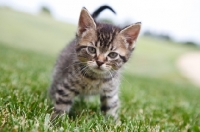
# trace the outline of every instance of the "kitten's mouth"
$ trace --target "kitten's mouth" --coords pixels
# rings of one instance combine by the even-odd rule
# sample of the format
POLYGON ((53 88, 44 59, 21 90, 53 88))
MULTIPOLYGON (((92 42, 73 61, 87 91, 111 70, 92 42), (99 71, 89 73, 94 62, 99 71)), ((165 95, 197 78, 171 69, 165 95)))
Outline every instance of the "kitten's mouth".
POLYGON ((96 68, 91 68, 92 71, 96 73, 101 73, 101 74, 106 72, 104 71, 106 70, 104 70, 100 67, 94 67, 96 68))
POLYGON ((102 71, 104 71, 101 67, 97 67, 95 68, 93 69, 95 70, 104 72, 102 71))
POLYGON ((98 66, 96 63, 92 62, 88 62, 89 69, 95 73, 102 74, 103 74, 108 71, 107 70, 105 67, 106 66, 100 65, 102 66, 98 66))
POLYGON ((94 69, 101 70, 102 70, 101 67, 97 67, 94 69))

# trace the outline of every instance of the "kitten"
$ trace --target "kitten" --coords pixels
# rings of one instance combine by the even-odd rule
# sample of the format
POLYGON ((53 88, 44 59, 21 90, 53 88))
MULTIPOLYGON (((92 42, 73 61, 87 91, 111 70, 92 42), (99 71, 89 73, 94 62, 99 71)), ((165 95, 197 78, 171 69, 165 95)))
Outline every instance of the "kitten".
POLYGON ((50 89, 50 94, 53 99, 54 103, 54 108, 55 112, 53 116, 54 117, 58 114, 69 113, 73 103, 74 97, 78 95, 91 95, 100 94, 101 110, 104 114, 112 116, 117 119, 119 104, 120 106, 118 95, 120 79, 120 70, 123 65, 127 62, 131 55, 131 54, 135 47, 136 43, 135 43, 140 31, 141 23, 136 23, 126 27, 122 28, 109 24, 96 22, 95 19, 99 14, 102 11, 107 8, 108 9, 115 13, 115 12, 111 7, 107 6, 102 6, 96 11, 91 16, 86 8, 82 8, 79 19, 78 27, 76 37, 71 43, 64 48, 57 60, 54 70, 52 83, 50 89))

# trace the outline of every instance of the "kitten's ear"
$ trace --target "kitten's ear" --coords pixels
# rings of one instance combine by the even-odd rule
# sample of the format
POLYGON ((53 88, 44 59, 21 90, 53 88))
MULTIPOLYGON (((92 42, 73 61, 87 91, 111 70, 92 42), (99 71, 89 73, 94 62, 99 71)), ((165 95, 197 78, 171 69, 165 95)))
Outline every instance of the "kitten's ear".
POLYGON ((126 42, 130 45, 128 46, 131 50, 132 49, 135 47, 135 43, 139 34, 141 27, 141 23, 139 22, 140 23, 136 23, 127 27, 120 31, 120 34, 123 34, 121 35, 125 38, 126 42))
POLYGON ((91 28, 94 29, 96 29, 96 25, 93 19, 89 13, 86 8, 82 8, 79 19, 78 27, 78 31, 77 32, 78 36, 80 36, 87 30, 91 28))

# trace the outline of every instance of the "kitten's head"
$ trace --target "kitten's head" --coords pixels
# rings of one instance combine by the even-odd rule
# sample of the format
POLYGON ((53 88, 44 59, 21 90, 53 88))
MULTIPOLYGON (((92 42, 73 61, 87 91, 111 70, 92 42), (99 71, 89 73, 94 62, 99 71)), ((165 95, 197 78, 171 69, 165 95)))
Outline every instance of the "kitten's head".
POLYGON ((77 56, 80 62, 85 63, 90 69, 96 73, 105 73, 109 71, 116 70, 117 70, 122 67, 125 62, 127 62, 132 52, 135 47, 135 43, 137 38, 140 31, 141 24, 139 23, 134 24, 122 29, 118 27, 109 24, 99 23, 95 22, 94 20, 85 8, 84 7, 81 11, 81 12, 78 25, 77 36, 77 44, 76 48, 77 56))

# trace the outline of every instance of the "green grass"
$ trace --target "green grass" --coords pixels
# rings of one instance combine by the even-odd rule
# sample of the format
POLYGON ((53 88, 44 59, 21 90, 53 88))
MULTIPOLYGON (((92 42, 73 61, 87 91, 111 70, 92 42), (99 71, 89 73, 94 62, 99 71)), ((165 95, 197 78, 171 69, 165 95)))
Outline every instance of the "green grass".
POLYGON ((155 39, 141 37, 138 41, 137 47, 130 62, 126 65, 122 80, 120 97, 121 103, 120 118, 121 124, 117 124, 111 119, 106 119, 101 115, 99 107, 99 101, 89 102, 76 102, 72 116, 64 116, 50 123, 50 116, 52 112, 52 106, 51 102, 48 98, 48 87, 50 83, 52 69, 57 55, 64 45, 72 38, 75 31, 75 26, 64 23, 58 22, 47 16, 34 16, 5 9, 0 9, 0 100, 0 131, 163 131, 200 131, 200 105, 199 101, 200 93, 200 89, 189 83, 179 72, 176 66, 176 60, 182 54, 196 50, 195 47, 191 47, 155 39))

